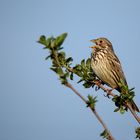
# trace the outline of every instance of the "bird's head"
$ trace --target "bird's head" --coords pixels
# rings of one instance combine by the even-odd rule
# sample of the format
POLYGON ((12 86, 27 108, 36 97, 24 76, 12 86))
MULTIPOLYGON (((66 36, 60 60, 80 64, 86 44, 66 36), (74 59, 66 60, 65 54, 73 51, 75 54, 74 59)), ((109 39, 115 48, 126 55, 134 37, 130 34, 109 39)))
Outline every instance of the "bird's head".
POLYGON ((108 49, 114 51, 112 45, 112 44, 108 39, 104 38, 96 38, 98 39, 94 39, 90 41, 96 44, 96 46, 92 46, 91 48, 96 49, 108 49))

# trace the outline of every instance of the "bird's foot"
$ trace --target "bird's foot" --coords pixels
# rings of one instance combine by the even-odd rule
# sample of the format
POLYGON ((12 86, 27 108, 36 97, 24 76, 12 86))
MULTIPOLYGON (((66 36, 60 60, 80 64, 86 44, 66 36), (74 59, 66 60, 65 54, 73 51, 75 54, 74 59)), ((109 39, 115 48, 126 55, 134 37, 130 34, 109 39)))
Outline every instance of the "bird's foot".
POLYGON ((98 86, 100 86, 102 83, 102 81, 98 79, 94 80, 94 83, 98 86))
POLYGON ((105 95, 104 96, 109 98, 110 100, 110 96, 108 96, 112 94, 110 93, 115 89, 113 88, 111 89, 106 89, 104 92, 108 93, 105 95))
POLYGON ((97 79, 95 80, 94 81, 95 85, 96 83, 95 91, 99 90, 100 88, 101 83, 102 85, 102 81, 98 79, 97 79))

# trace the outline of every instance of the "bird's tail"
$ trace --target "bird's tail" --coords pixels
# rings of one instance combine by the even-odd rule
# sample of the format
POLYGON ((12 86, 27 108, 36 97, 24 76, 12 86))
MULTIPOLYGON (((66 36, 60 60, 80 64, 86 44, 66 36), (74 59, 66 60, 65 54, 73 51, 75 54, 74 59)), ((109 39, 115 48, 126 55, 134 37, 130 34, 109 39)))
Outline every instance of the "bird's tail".
MULTIPOLYGON (((132 108, 134 111, 140 112, 139 108, 138 107, 134 101, 132 100, 129 104, 132 108)), ((123 93, 121 88, 116 89, 121 93, 124 94, 126 93, 123 93)), ((127 84, 126 79, 125 81, 124 81, 127 86, 127 84)))
POLYGON ((139 109, 133 100, 132 100, 130 104, 133 110, 139 112, 140 112, 139 109))

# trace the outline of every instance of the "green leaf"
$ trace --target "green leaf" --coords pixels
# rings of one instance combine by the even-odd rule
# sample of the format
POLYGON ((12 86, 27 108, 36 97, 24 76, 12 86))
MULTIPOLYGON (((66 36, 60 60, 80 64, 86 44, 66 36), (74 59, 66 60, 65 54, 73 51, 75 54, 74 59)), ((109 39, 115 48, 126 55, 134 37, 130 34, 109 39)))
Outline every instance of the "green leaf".
POLYGON ((120 113, 123 114, 125 113, 125 111, 123 107, 120 108, 120 113))
POLYGON ((82 69, 81 65, 77 64, 79 65, 77 65, 74 67, 73 68, 74 73, 78 72, 76 71, 81 71, 82 69))
POLYGON ((52 67, 59 67, 59 65, 56 61, 52 55, 51 57, 52 63, 52 67))
POLYGON ((70 77, 71 80, 73 80, 73 72, 71 72, 70 77))
POLYGON ((55 68, 51 68, 51 70, 52 70, 57 73, 57 74, 61 76, 62 74, 63 76, 63 71, 61 67, 57 67, 55 68))
POLYGON ((136 88, 134 87, 130 89, 129 88, 129 92, 134 90, 136 88))
POLYGON ((97 97, 92 98, 94 97, 90 95, 88 95, 87 107, 92 107, 90 108, 95 109, 95 105, 97 101, 97 97))
POLYGON ((86 65, 89 69, 91 66, 91 59, 89 57, 86 61, 86 65))
POLYGON ((45 49, 50 48, 50 44, 51 44, 52 37, 51 37, 46 40, 46 37, 43 35, 42 35, 39 40, 38 43, 43 44, 41 45, 45 45, 46 46, 42 49, 45 49))
POLYGON ((113 102, 116 102, 118 98, 118 95, 115 95, 112 99, 113 102))
POLYGON ((50 46, 52 38, 51 36, 50 38, 49 38, 46 40, 44 45, 46 46, 42 49, 46 49, 52 47, 50 46))
POLYGON ((66 55, 65 52, 61 51, 63 52, 58 53, 58 57, 61 57, 65 58, 66 55))
POLYGON ((39 41, 38 39, 38 43, 40 43, 44 45, 45 45, 46 41, 46 39, 45 35, 41 35, 39 41))
POLYGON ((109 140, 109 136, 110 137, 107 131, 105 130, 99 135, 102 136, 104 138, 108 139, 109 140))
POLYGON ((76 83, 79 83, 83 81, 83 79, 81 79, 76 83))
POLYGON ((56 50, 62 50, 63 48, 64 47, 60 47, 56 50))
POLYGON ((73 59, 74 58, 70 57, 66 59, 66 63, 69 63, 73 61, 73 59))
POLYGON ((83 75, 82 71, 75 71, 76 74, 80 77, 84 76, 83 75))
POLYGON ((47 60, 52 56, 50 55, 46 57, 45 60, 47 60))
POLYGON ((81 65, 84 69, 85 65, 85 60, 84 58, 81 62, 81 65))
POLYGON ((117 108, 113 111, 116 112, 117 112, 121 109, 119 108, 117 108))
POLYGON ((50 49, 51 47, 51 50, 57 50, 57 47, 55 41, 57 39, 53 38, 51 41, 50 47, 51 45, 50 49))
POLYGON ((69 72, 67 72, 61 76, 60 77, 61 83, 65 85, 66 83, 67 85, 67 77, 69 77, 69 72))
POLYGON ((57 74, 62 75, 63 75, 63 71, 62 68, 59 67, 57 70, 57 74))
POLYGON ((67 83, 67 79, 63 78, 60 78, 61 84, 66 85, 67 83))
POLYGON ((138 127, 135 129, 136 137, 136 138, 140 139, 140 127, 138 127))
POLYGON ((88 82, 86 82, 82 85, 86 88, 90 88, 93 84, 88 82))
POLYGON ((62 34, 56 38, 55 43, 56 46, 61 46, 67 36, 67 33, 64 33, 62 34))

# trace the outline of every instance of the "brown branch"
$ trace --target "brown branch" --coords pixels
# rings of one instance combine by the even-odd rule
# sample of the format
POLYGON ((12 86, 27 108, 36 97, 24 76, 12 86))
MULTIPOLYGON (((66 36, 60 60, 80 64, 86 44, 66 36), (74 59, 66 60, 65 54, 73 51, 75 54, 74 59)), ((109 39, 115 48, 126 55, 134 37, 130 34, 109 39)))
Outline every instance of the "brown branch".
MULTIPOLYGON (((94 109, 90 106, 89 106, 91 110, 101 124, 105 130, 106 130, 109 135, 109 140, 115 140, 111 133, 104 122, 103 121, 102 119, 97 112, 95 108, 94 109)), ((68 81, 67 84, 65 86, 71 89, 79 98, 85 102, 85 104, 87 104, 87 100, 73 87, 68 81)))
MULTIPOLYGON (((111 91, 107 89, 100 83, 95 81, 96 82, 92 82, 99 87, 109 95, 111 95, 113 97, 116 95, 111 91)), ((140 119, 136 113, 132 108, 128 102, 126 105, 130 111, 133 116, 140 125, 140 119)), ((67 68, 70 72, 74 72, 72 68, 67 68)))
MULTIPOLYGON (((130 104, 129 103, 125 103, 125 104, 128 108, 133 116, 140 125, 140 119, 136 113, 132 108, 130 104)), ((116 95, 111 91, 107 90, 102 84, 99 84, 95 82, 94 83, 107 93, 109 95, 110 95, 114 97, 116 95)))

